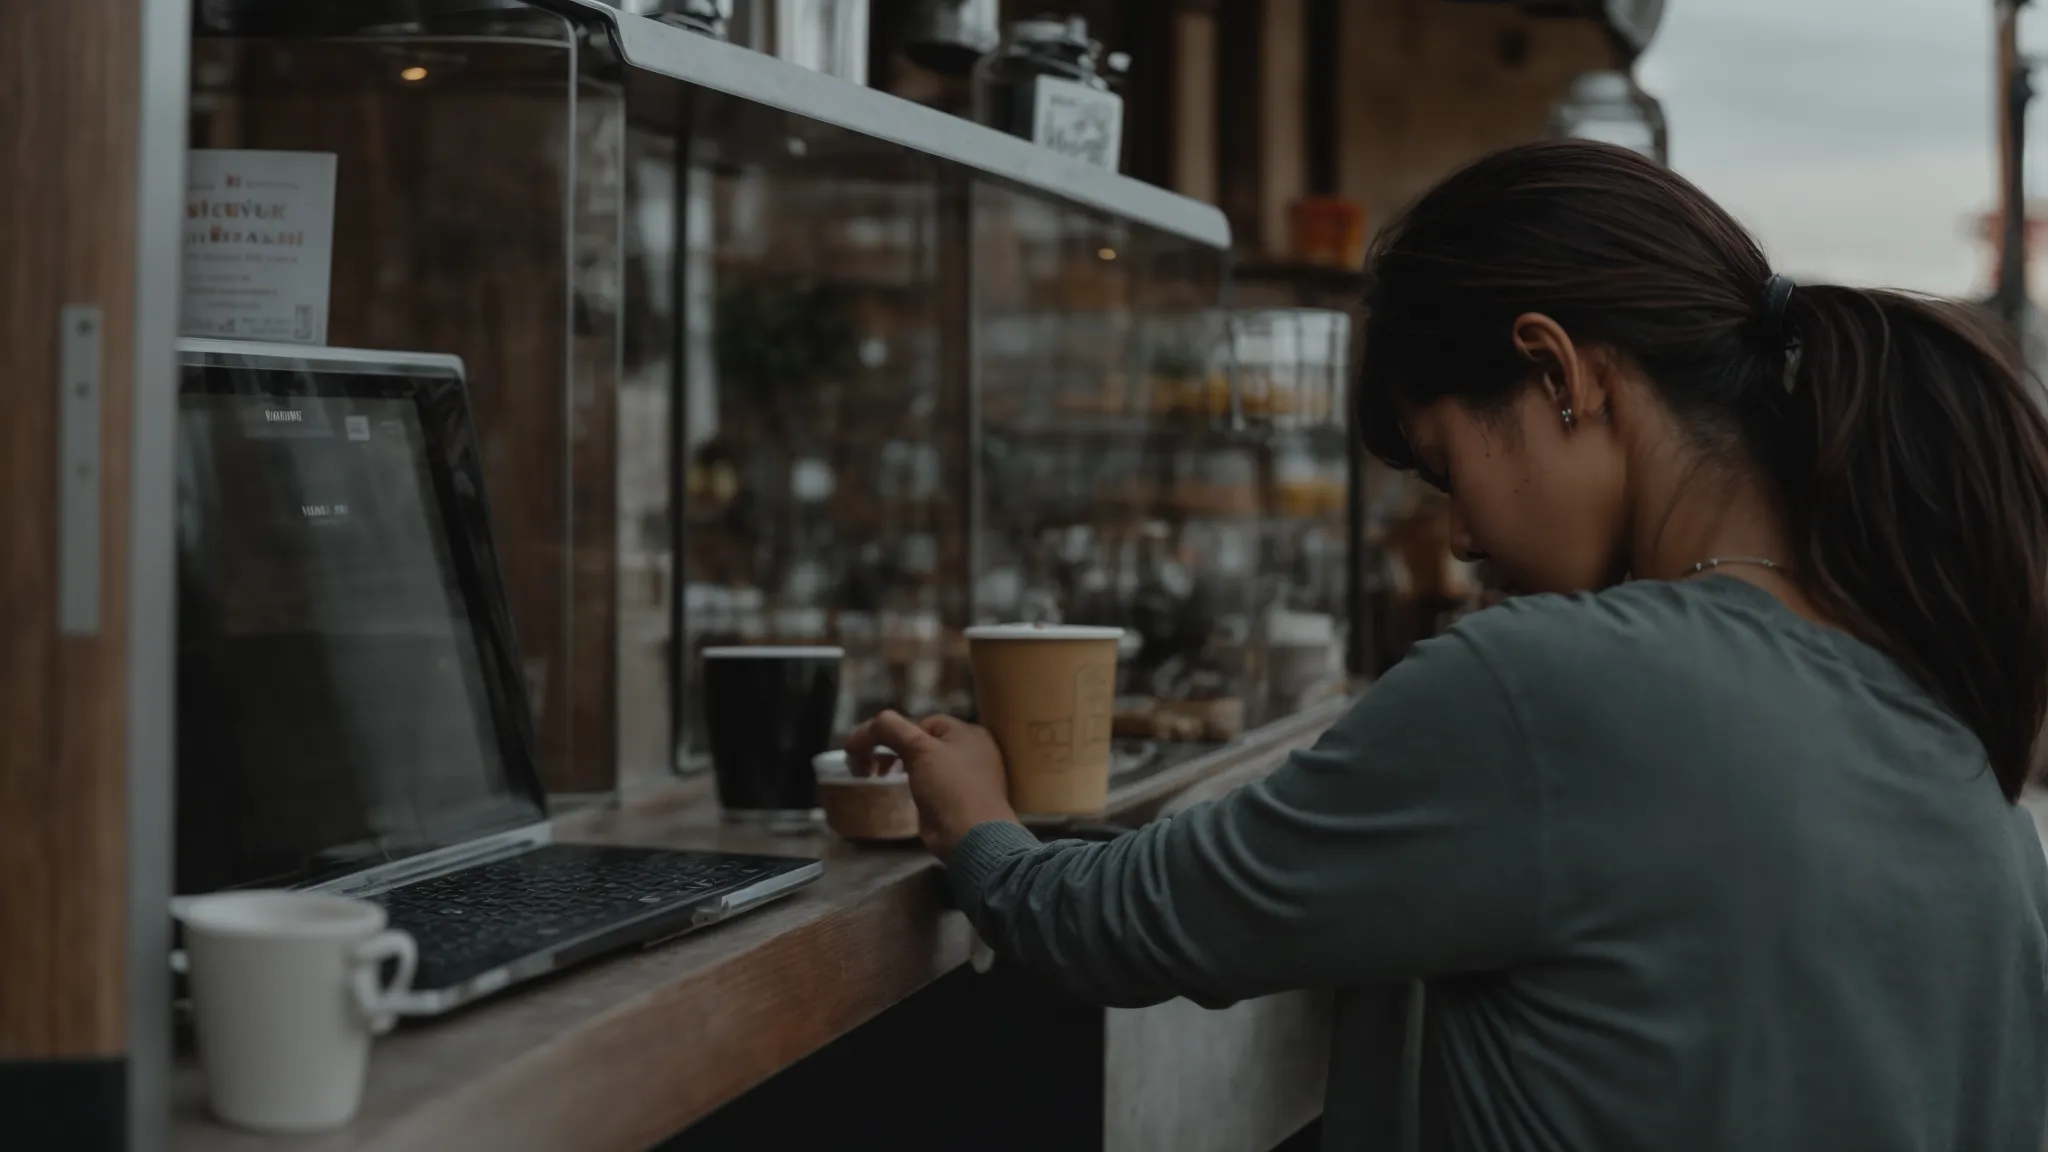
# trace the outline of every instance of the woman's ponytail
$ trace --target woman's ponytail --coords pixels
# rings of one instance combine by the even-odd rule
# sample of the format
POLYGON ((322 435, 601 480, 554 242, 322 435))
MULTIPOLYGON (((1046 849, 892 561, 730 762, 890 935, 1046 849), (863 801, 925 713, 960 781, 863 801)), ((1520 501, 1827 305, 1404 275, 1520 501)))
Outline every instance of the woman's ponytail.
POLYGON ((1750 437, 1783 494, 1804 585, 1822 608, 1860 638, 1889 653, 1980 737, 2005 795, 2016 799, 2029 774, 2037 736, 2048 718, 2048 424, 2029 378, 1986 318, 1961 305, 1892 292, 1802 285, 1787 302, 1786 330, 1798 343, 1787 392, 1770 405, 1781 422, 1750 437))
POLYGON ((1528 364, 1508 338, 1516 316, 1548 315, 1582 344, 1625 352, 1705 458, 1767 473, 1787 527, 1794 573, 1825 615, 1892 657, 1981 739, 2005 795, 2017 798, 2048 711, 2048 418, 2006 339, 1974 308, 1896 293, 1797 285, 1773 272, 1756 240, 1701 191, 1668 169, 1625 149, 1587 141, 1543 141, 1481 159, 1433 189, 1376 239, 1367 277, 1364 362, 1356 418, 1366 448, 1398 467, 1414 466, 1401 411, 1453 397, 1474 410, 1499 410, 1529 385, 1528 364))

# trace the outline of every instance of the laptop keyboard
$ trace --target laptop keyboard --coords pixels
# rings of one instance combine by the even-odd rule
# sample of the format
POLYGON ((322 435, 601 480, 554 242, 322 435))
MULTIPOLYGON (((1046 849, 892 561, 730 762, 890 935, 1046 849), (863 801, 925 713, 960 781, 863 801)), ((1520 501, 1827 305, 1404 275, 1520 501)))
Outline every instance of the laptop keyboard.
POLYGON ((692 905, 702 898, 741 887, 784 869, 785 862, 707 853, 575 845, 548 845, 518 856, 407 885, 370 897, 388 909, 392 926, 410 932, 418 946, 419 964, 413 987, 423 990, 444 989, 525 957, 614 928, 658 910, 692 905))

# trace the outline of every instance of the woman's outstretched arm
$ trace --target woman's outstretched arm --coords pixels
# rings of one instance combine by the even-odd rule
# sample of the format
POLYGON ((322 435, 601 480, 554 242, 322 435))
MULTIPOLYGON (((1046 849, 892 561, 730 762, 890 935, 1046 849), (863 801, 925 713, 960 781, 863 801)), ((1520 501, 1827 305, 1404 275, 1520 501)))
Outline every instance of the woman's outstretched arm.
POLYGON ((1425 644, 1387 676, 1313 748, 1295 753, 1273 776, 1108 843, 1041 842, 1012 820, 979 818, 949 840, 943 807, 971 808, 955 795, 970 769, 947 760, 948 739, 905 756, 960 904, 992 949, 1083 998, 1135 1007, 1184 995, 1209 1007, 1282 989, 1345 986, 1364 981, 1496 968, 1529 953, 1542 923, 1544 874, 1539 794, 1531 754, 1499 679, 1467 638, 1456 632, 1425 644))

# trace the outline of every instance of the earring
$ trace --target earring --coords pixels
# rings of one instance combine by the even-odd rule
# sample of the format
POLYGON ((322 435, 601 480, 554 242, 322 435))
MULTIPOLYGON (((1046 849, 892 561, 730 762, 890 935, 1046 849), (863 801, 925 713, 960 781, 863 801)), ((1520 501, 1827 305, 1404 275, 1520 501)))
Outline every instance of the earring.
POLYGON ((1574 427, 1575 423, 1575 416, 1573 410, 1570 406, 1566 406, 1561 411, 1561 415, 1564 426, 1568 431, 1574 427))

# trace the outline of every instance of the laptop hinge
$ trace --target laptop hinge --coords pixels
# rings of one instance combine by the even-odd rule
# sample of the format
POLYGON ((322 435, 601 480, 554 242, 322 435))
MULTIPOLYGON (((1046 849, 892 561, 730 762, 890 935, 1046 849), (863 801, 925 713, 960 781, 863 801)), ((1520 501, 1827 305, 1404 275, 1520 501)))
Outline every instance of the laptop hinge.
POLYGON ((542 823, 504 834, 453 846, 312 886, 311 890, 357 896, 375 894, 423 879, 523 854, 551 841, 551 825, 542 823))

